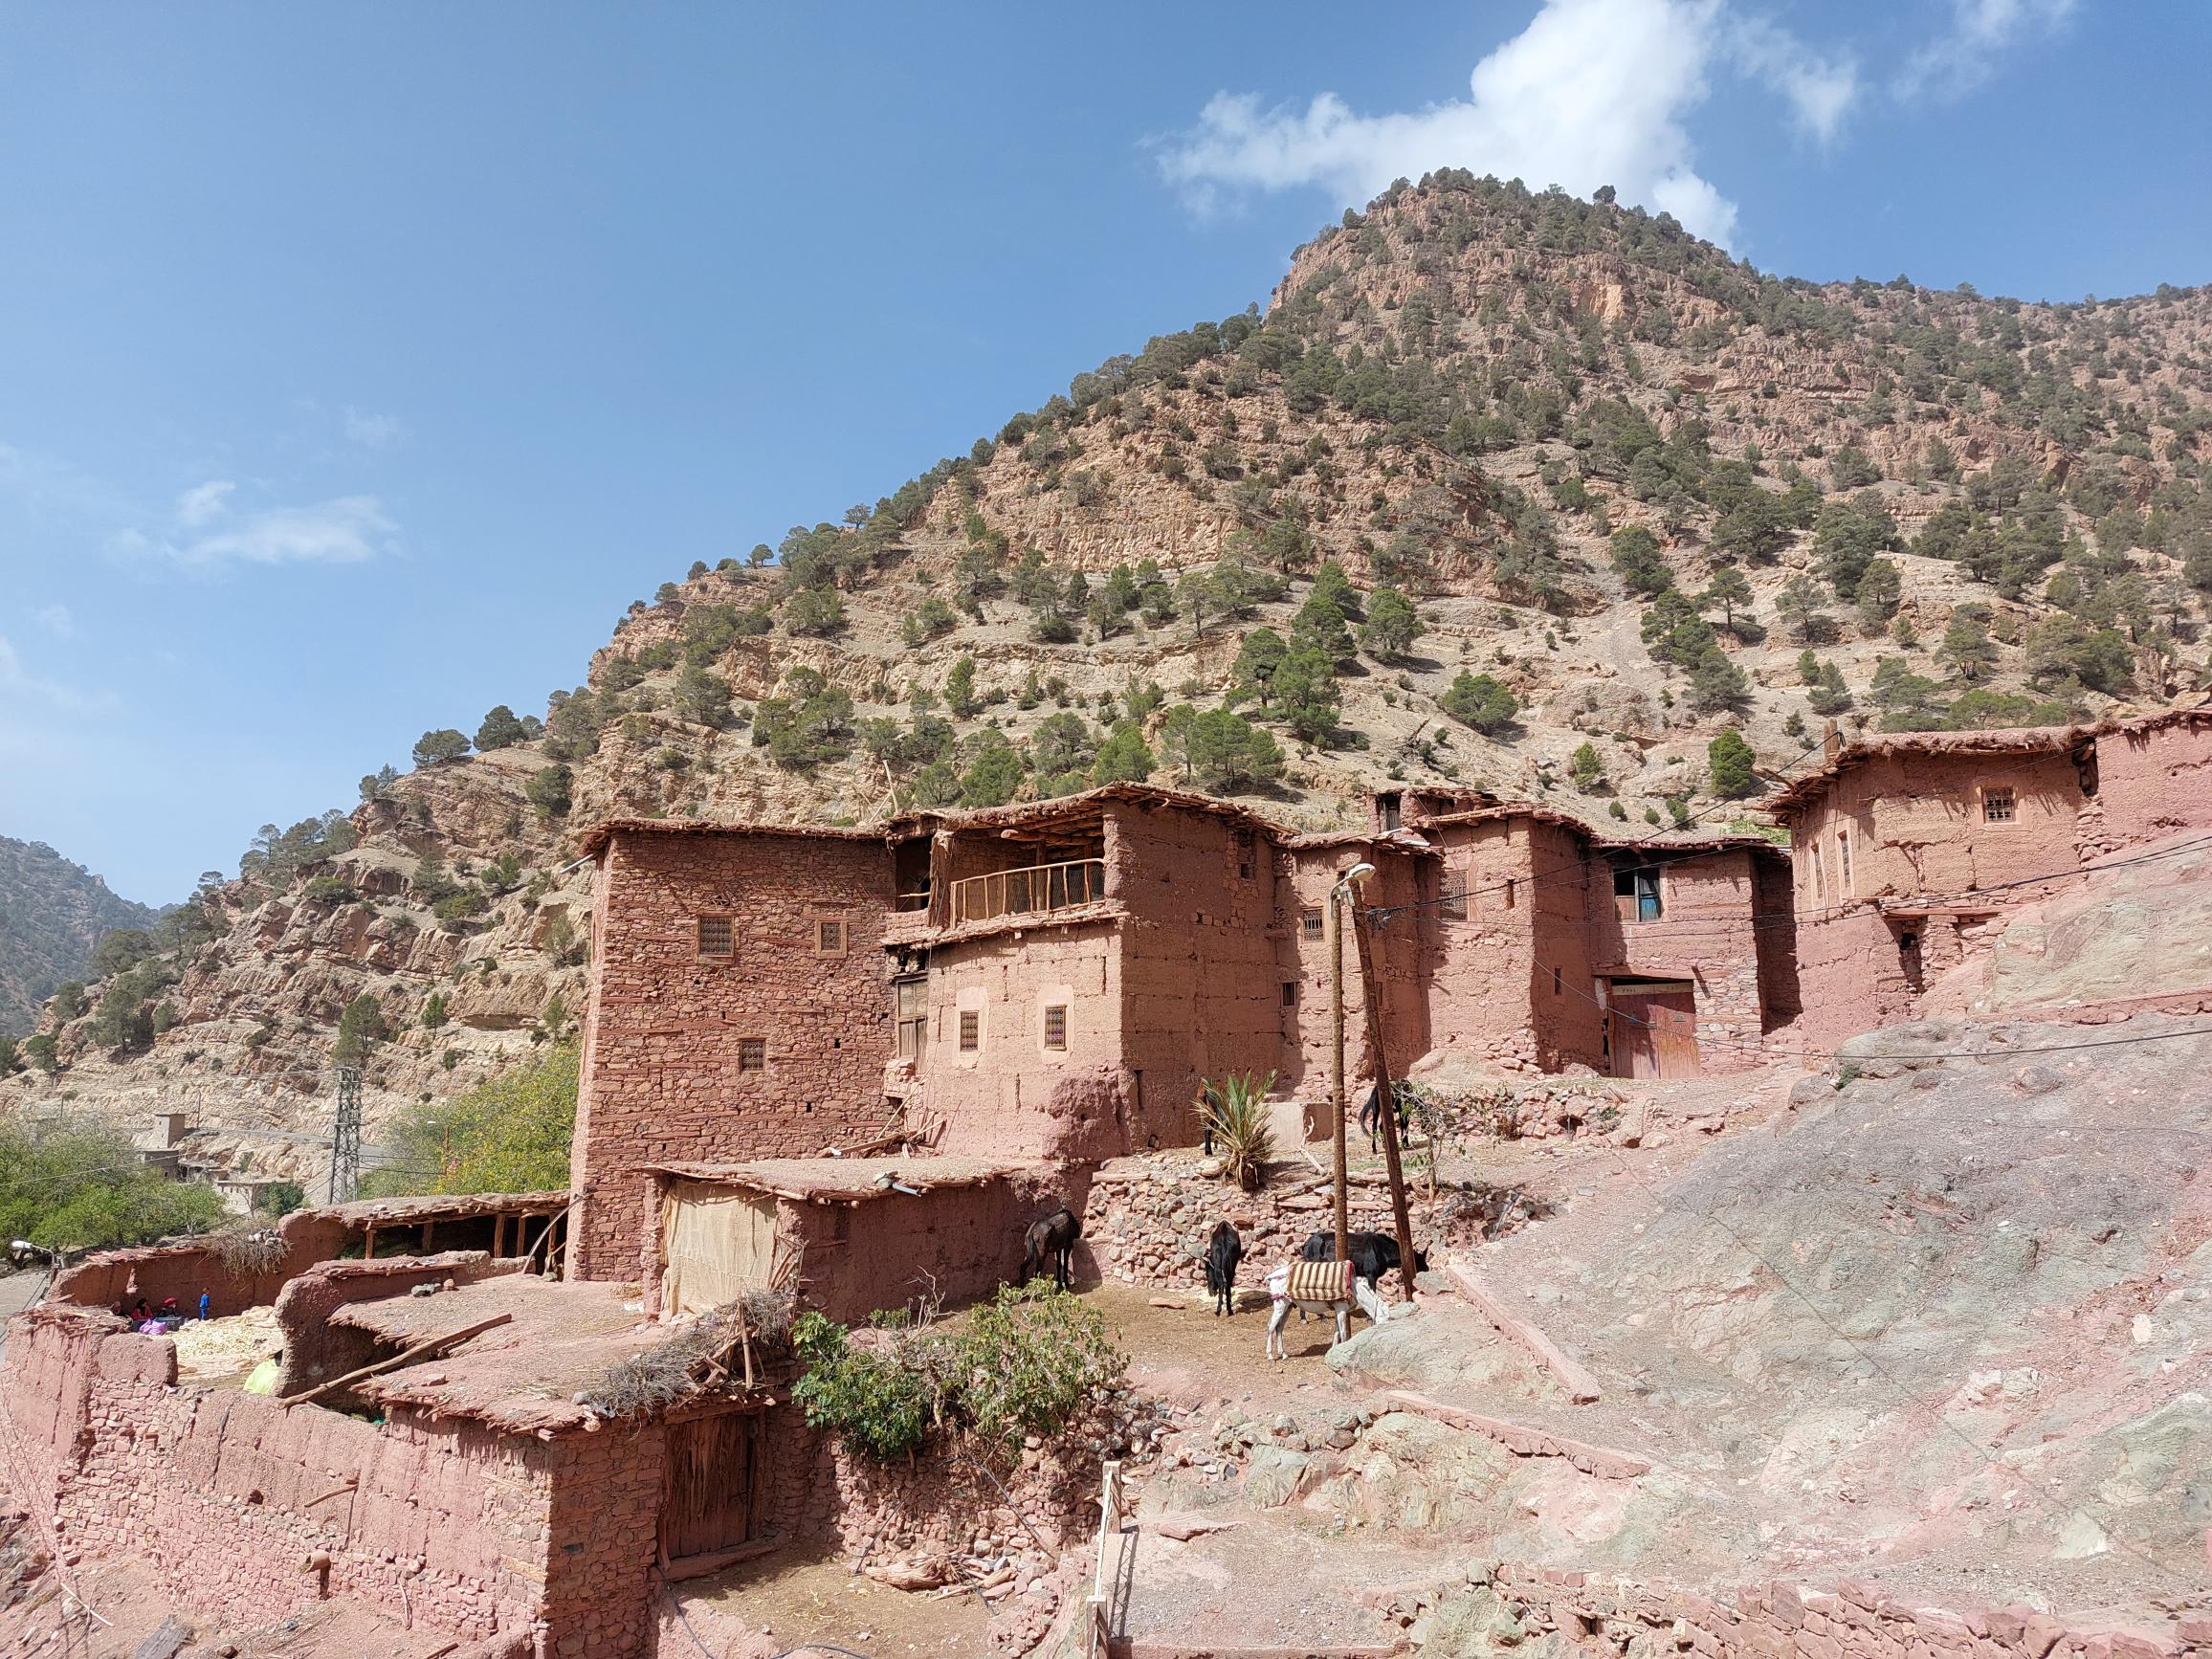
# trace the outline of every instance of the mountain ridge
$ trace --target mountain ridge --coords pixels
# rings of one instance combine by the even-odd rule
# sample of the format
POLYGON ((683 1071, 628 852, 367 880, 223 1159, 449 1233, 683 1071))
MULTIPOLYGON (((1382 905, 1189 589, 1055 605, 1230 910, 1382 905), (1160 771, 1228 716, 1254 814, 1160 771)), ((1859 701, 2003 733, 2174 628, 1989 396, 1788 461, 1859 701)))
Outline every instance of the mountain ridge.
POLYGON ((140 1011, 168 1004, 174 1024, 103 1049, 89 1014, 43 1017, 61 1070, 0 1081, 0 1107, 71 1091, 87 1105, 126 1112, 184 1094, 255 1134, 294 1134, 327 1111, 327 1069, 346 1005, 369 996, 385 1032, 366 1053, 372 1120, 484 1076, 581 1009, 588 895, 571 848, 575 830, 617 814, 864 824, 909 805, 989 805, 1125 776, 1240 794, 1303 830, 1362 822, 1361 794, 1382 781, 1477 785, 1639 833, 1692 819, 1750 824, 1757 793, 1708 751, 1732 733, 1775 775, 1814 743, 1825 720, 1890 729, 2092 716, 2164 705, 2203 687, 2204 590, 2212 586, 2212 293, 2199 289, 2068 306, 1884 284, 1769 277, 1652 214, 1447 172, 1392 190, 1299 249, 1269 303, 1116 357, 880 501, 667 583, 630 609, 541 721, 495 709, 476 733, 427 734, 415 771, 364 779, 364 803, 198 896, 140 1011))

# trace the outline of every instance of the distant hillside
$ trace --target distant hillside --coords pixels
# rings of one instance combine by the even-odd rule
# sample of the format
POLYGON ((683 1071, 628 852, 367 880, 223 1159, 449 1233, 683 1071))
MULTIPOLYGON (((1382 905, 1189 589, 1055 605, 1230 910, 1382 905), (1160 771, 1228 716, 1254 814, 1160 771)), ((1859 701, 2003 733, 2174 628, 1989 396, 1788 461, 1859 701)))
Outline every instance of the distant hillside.
POLYGON ((1746 821, 1836 719, 1848 731, 1963 728, 2125 714, 2203 695, 2212 538, 2212 289, 2049 306, 1891 280, 1818 284, 1759 273, 1659 215, 1448 171, 1390 191, 1301 248, 1269 303, 1161 337, 1079 373, 1057 394, 868 505, 679 573, 630 607, 578 684, 532 714, 455 709, 401 770, 368 775, 351 810, 264 832, 232 882, 209 885, 166 920, 150 952, 45 1016, 42 1044, 0 1088, 0 1112, 61 1097, 123 1116, 187 1103, 278 1165, 326 1139, 334 1055, 361 1062, 372 1132, 403 1103, 467 1088, 567 1029, 583 1005, 591 899, 575 832, 606 815, 871 824, 900 807, 989 806, 1137 777, 1242 798, 1300 830, 1364 822, 1363 792, 1382 783, 1478 785, 1641 835, 1746 821))
POLYGON ((94 947, 102 936, 115 929, 150 927, 155 911, 114 895, 100 878, 44 845, 0 836, 0 1034, 24 1034, 35 1026, 41 1006, 62 983, 87 976, 94 947))

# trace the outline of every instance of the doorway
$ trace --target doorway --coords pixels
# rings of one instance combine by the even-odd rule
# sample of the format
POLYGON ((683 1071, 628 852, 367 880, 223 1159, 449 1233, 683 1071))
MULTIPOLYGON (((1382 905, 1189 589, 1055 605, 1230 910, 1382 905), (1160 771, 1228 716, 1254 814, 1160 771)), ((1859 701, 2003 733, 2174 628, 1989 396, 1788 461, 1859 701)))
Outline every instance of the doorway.
POLYGON ((754 1541, 764 1412, 740 1409, 666 1424, 666 1456, 658 1545, 662 1567, 706 1562, 754 1541))
POLYGON ((1610 983, 1607 1013, 1613 1075, 1635 1078, 1676 1078, 1699 1075, 1700 1060, 1696 1025, 1694 985, 1691 982, 1616 979, 1610 983))

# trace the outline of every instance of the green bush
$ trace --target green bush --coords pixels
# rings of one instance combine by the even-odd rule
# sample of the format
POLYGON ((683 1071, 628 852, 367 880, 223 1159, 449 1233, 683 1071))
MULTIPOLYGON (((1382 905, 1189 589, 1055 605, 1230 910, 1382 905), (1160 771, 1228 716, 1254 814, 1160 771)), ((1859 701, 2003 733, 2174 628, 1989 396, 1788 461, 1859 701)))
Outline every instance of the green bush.
POLYGON ((934 1433, 968 1434, 985 1455, 1010 1465, 1029 1437, 1051 1438, 1066 1432, 1102 1394, 1119 1385, 1126 1374, 1127 1358, 1115 1346, 1097 1309, 1040 1279, 1025 1287, 1002 1287, 994 1299, 976 1308, 965 1324, 911 1324, 903 1312, 876 1315, 869 1340, 854 1344, 847 1328, 812 1312, 801 1316, 793 1330, 794 1348, 806 1370, 791 1391, 810 1427, 834 1431, 849 1448, 883 1461, 917 1452, 934 1433))
POLYGON ((1438 701, 1444 712, 1490 737, 1510 730, 1520 709, 1512 692, 1492 675, 1460 672, 1438 701))
POLYGON ((418 1103, 398 1115, 381 1139, 387 1162, 364 1177, 363 1196, 549 1190, 567 1186, 577 1095, 578 1046, 562 1041, 458 1096, 418 1103))
POLYGON ((210 1186, 170 1181, 146 1165, 124 1134, 105 1123, 80 1117, 55 1119, 0 1121, 0 1226, 6 1237, 26 1239, 48 1250, 66 1250, 147 1244, 169 1235, 206 1231, 222 1217, 221 1202, 210 1186))

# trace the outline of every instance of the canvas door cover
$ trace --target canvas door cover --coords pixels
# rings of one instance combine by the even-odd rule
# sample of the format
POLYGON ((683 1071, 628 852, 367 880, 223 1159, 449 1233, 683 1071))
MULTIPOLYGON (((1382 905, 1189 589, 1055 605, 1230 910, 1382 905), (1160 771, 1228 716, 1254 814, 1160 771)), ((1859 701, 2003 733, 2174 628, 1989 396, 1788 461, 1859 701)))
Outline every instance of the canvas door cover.
POLYGON ((680 1181, 671 1183, 662 1210, 663 1307, 673 1315, 703 1312, 732 1302, 743 1292, 766 1286, 772 1270, 775 1235, 775 1202, 770 1198, 703 1182, 680 1181))
POLYGON ((1609 998, 1615 1074, 1630 1077, 1677 1078, 1700 1074, 1693 986, 1690 983, 1614 981, 1609 998))

